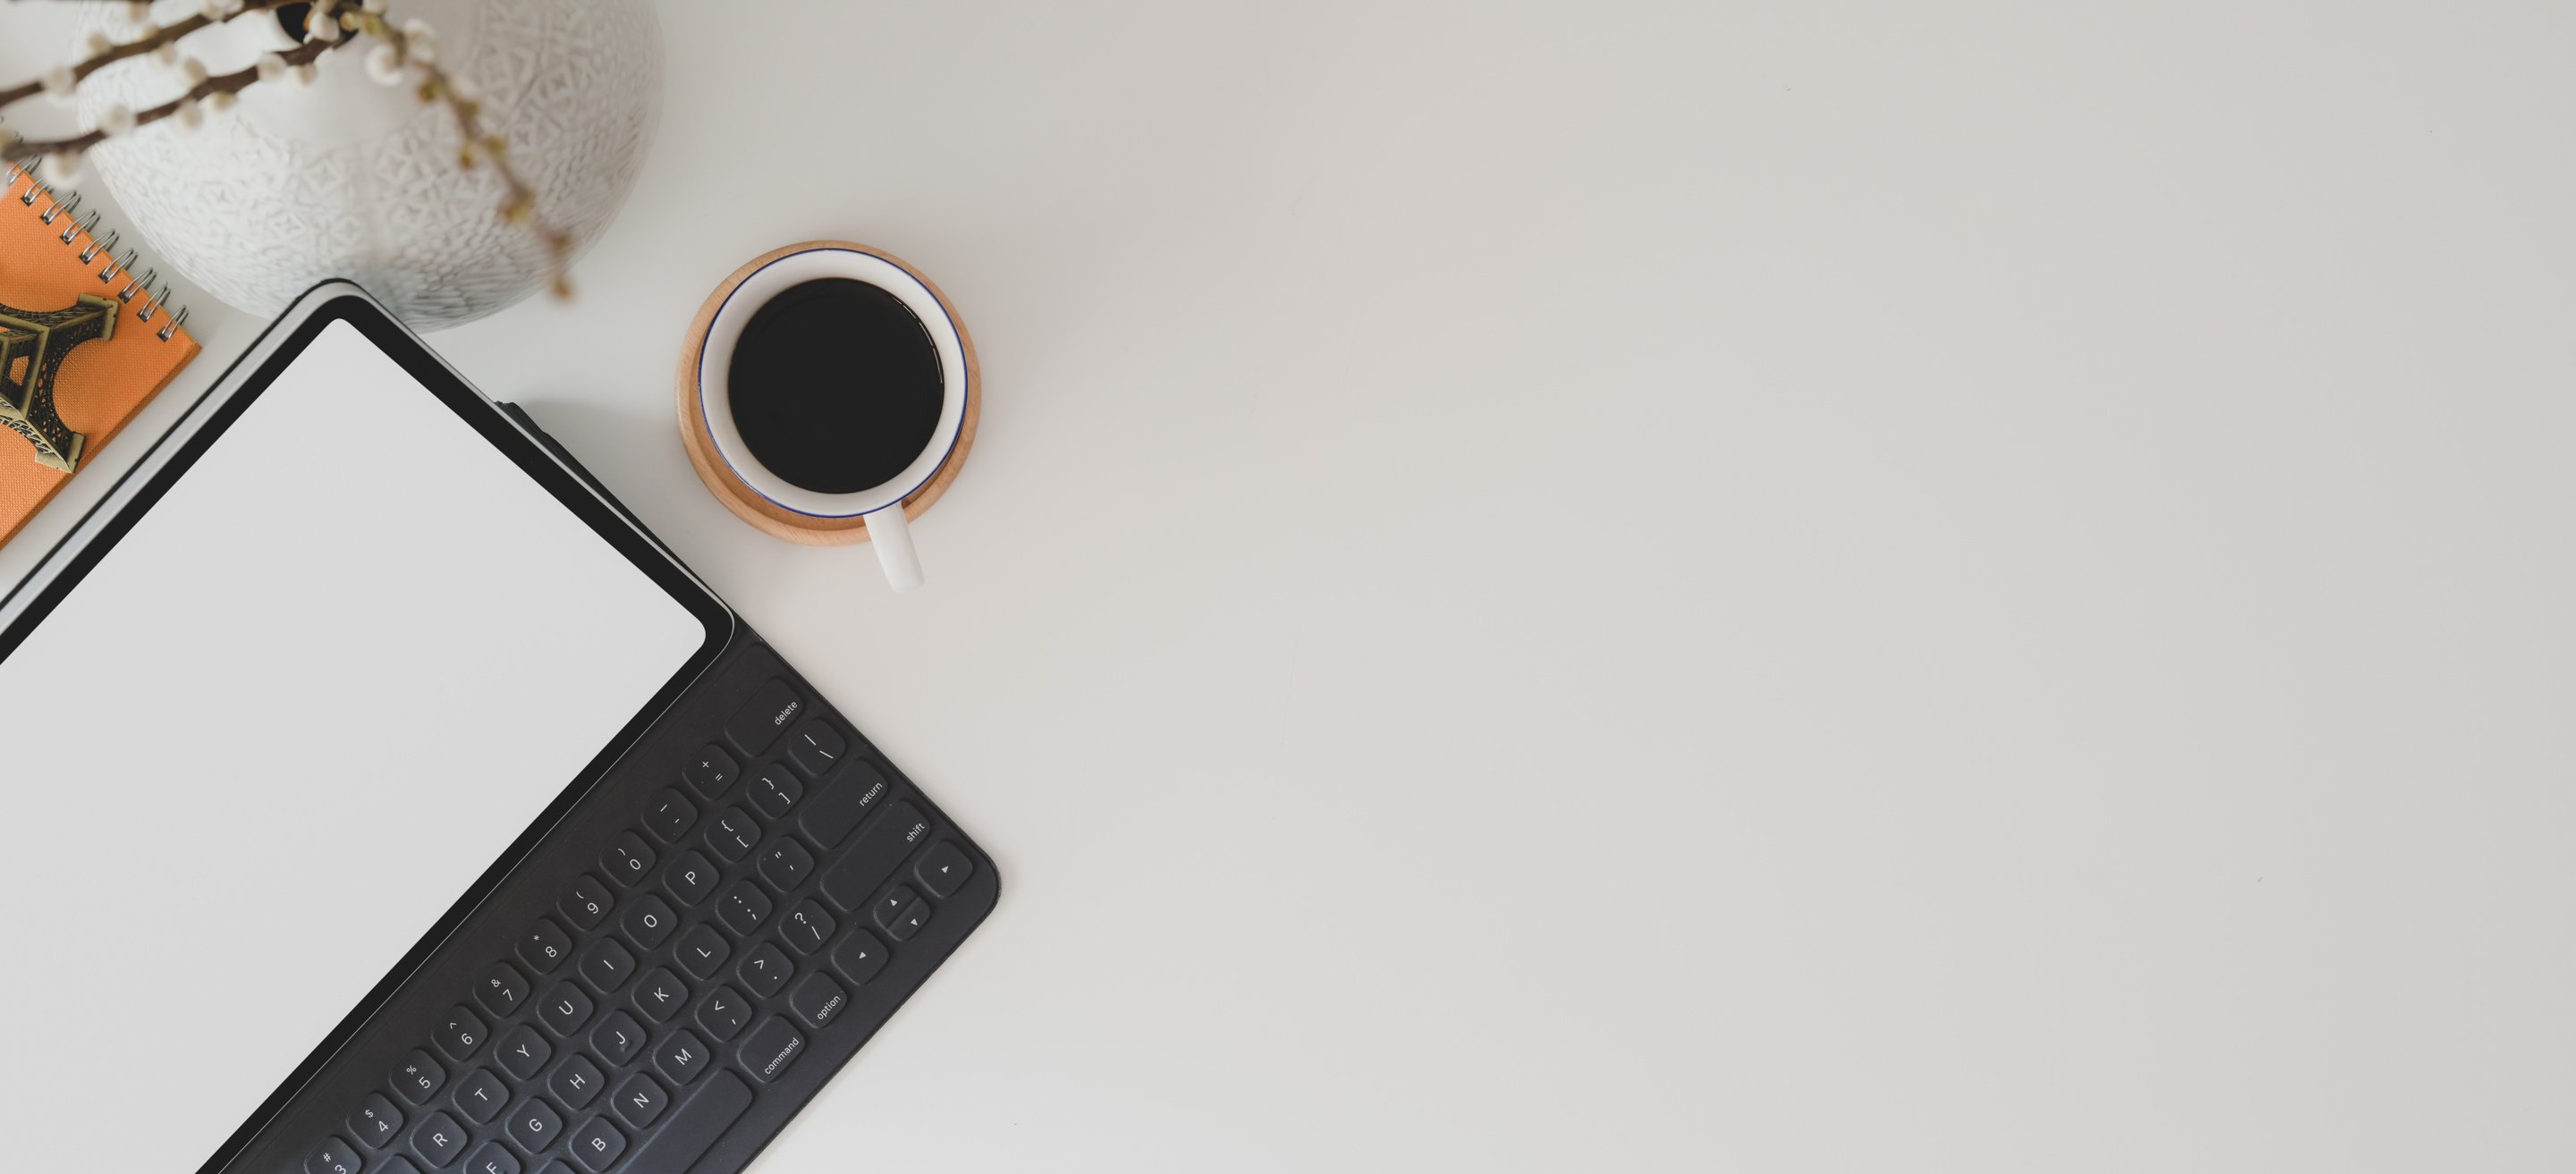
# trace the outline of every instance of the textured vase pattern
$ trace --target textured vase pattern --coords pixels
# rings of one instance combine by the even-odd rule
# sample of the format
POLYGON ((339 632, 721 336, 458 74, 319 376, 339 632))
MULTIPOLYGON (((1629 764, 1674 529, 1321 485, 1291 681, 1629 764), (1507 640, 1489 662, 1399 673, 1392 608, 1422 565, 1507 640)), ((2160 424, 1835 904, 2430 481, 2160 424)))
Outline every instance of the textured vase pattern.
MULTIPOLYGON (((424 105, 389 133, 352 144, 317 144, 281 136, 241 116, 214 117, 193 133, 163 124, 103 144, 91 157, 156 260, 235 308, 270 316, 314 283, 339 276, 356 280, 419 330, 465 323, 514 304, 545 285, 545 248, 525 226, 504 224, 498 213, 505 187, 489 167, 460 170, 457 126, 444 106, 424 105)), ((658 26, 645 0, 485 0, 465 13, 477 26, 441 40, 471 46, 441 66, 480 87, 484 127, 506 139, 513 167, 537 192, 540 219, 571 234, 576 257, 610 222, 641 168, 659 111, 661 52, 658 26)), ((173 91, 167 72, 139 59, 100 72, 83 91, 86 102, 158 103, 173 91)), ((366 45, 334 52, 352 67, 366 45)))

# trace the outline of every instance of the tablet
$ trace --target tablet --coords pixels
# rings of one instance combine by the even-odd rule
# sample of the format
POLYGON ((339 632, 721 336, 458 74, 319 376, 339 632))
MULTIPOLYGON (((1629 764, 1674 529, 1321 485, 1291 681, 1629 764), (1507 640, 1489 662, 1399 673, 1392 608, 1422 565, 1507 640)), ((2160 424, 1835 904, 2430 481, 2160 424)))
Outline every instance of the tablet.
MULTIPOLYGON (((719 834, 816 858, 804 874, 750 879, 767 901, 850 915, 805 887, 885 799, 871 799, 834 843, 800 820, 870 749, 774 657, 730 689, 795 697, 799 734, 856 744, 830 759, 777 755, 776 780, 801 792, 772 816, 747 789, 777 747, 718 719, 668 733, 660 762, 636 759, 721 660, 756 642, 725 604, 577 470, 471 387, 356 288, 332 284, 302 298, 0 605, 0 721, 6 724, 15 883, 0 887, 0 925, 12 943, 0 990, 13 1014, 0 1081, 0 1134, 11 1168, 174 1172, 324 1167, 320 1172, 443 1168, 484 1151, 534 1171, 559 1143, 635 1149, 669 1131, 589 1111, 587 1085, 636 1067, 636 1057, 596 1055, 583 1030, 519 1006, 560 978, 604 1021, 644 962, 679 957, 655 932, 569 912, 561 895, 591 886, 590 911, 654 903, 738 953, 770 940, 816 958, 837 944, 781 924, 730 924, 657 887, 660 861, 695 854, 723 873, 719 834), (570 1094, 478 1057, 517 1018, 595 1073, 570 1094), (557 974, 507 948, 536 919, 566 939, 566 955, 604 942, 632 960, 611 974, 557 974), (515 1138, 508 1120, 476 1122, 450 1089, 488 1069, 484 1098, 549 1112, 559 1125, 515 1138), (621 821, 658 867, 606 877, 621 821), (438 1060, 442 1089, 422 1097, 398 1075, 413 1050, 438 1060), (406 988, 436 984, 418 1021, 387 1021, 406 988), (496 1003, 478 984, 489 965, 530 988, 496 1003), (476 1012, 473 1033, 438 1021, 450 1006, 476 1012), (264 1138, 310 1098, 290 1137, 264 1138), (623 768, 637 779, 612 796, 602 784, 623 768), (432 1119, 453 1124, 435 1140, 412 1135, 432 1119), (730 810, 744 817, 729 834, 707 828, 730 810), (669 827, 673 800, 690 809, 690 826, 669 827)), ((697 1159, 753 1116, 746 1106, 665 1152, 697 1159)), ((778 1001, 774 1016, 807 1047, 824 1034, 778 1001)), ((749 1069, 714 1074, 747 1090, 768 1082, 749 1069)), ((770 1001, 737 991, 748 1017, 773 1014, 770 1001)))

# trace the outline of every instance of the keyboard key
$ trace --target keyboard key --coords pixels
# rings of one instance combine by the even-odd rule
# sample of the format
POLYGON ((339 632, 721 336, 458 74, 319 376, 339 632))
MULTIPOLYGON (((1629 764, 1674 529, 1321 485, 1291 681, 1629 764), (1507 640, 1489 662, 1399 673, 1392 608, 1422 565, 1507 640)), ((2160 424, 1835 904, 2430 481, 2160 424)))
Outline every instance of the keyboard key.
POLYGON ((784 730, 805 712, 805 703, 783 680, 773 679, 758 687, 745 704, 726 722, 725 733, 734 745, 750 756, 757 757, 766 752, 784 730))
POLYGON ((433 1169, 449 1166, 460 1155, 470 1139, 468 1131, 453 1118, 442 1112, 431 1114, 412 1134, 412 1147, 433 1169))
POLYGON ((497 1018, 507 1018, 526 997, 529 987, 520 973, 505 962, 499 962, 494 964, 482 983, 476 989, 476 997, 485 1009, 497 1018))
POLYGON ((625 1011, 612 1011, 592 1033, 591 1042, 594 1049, 614 1067, 623 1067, 642 1051, 647 1038, 645 1030, 625 1011))
POLYGON ((731 785, 738 769, 733 759, 720 747, 708 745, 682 767, 683 779, 703 796, 709 799, 719 798, 731 785))
POLYGON ((335 1137, 328 1138, 312 1152, 305 1164, 306 1174, 357 1174, 363 1164, 363 1159, 356 1148, 335 1137))
POLYGON ((634 1003, 654 1022, 667 1022, 686 1006, 690 993, 690 989, 666 969, 656 969, 639 985, 633 996, 634 1003))
POLYGON ((501 1040, 496 1054, 500 1063, 518 1080, 532 1079, 552 1055, 552 1046, 531 1027, 521 1025, 514 1028, 501 1040))
POLYGON ((583 875, 559 902, 559 908, 566 918, 583 930, 595 929, 614 906, 613 898, 607 885, 593 876, 583 875))
POLYGON ((782 892, 793 891, 812 871, 815 863, 812 855, 793 837, 781 836, 772 840, 760 854, 758 869, 763 879, 782 892))
POLYGON ((665 902, 649 893, 640 897, 630 906, 623 923, 628 934, 640 946, 648 952, 658 947, 676 928, 678 917, 665 902))
POLYGON ((549 919, 540 917, 527 935, 522 938, 518 947, 518 953, 522 960, 539 973, 551 973, 571 951, 571 941, 562 929, 549 919))
POLYGON ((773 1016, 762 1023, 740 1048, 740 1056, 743 1064, 764 1081, 774 1081, 803 1053, 806 1041, 785 1018, 773 1016))
POLYGON ((840 763, 846 754, 847 742, 829 723, 818 718, 809 720, 797 727, 788 740, 788 754, 808 775, 819 777, 840 763))
POLYGON ((415 1049, 389 1077, 390 1084, 408 1101, 416 1105, 425 1104, 445 1084, 446 1072, 424 1051, 415 1049))
POLYGON ((888 936, 897 942, 908 941, 930 920, 932 911, 926 901, 915 899, 909 907, 890 924, 885 927, 888 936))
POLYGON ((944 898, 954 895, 974 873, 974 866, 970 858, 953 843, 942 841, 927 851, 916 866, 914 872, 922 887, 937 897, 944 898))
POLYGON ((642 837, 637 832, 629 831, 621 834, 601 860, 601 866, 618 885, 630 887, 649 874, 656 857, 642 837))
POLYGON ((434 1041, 450 1059, 462 1060, 473 1054, 483 1043, 486 1033, 482 1021, 469 1009, 461 1005, 452 1009, 433 1033, 434 1041))
POLYGON ((892 788, 884 775, 867 761, 852 759, 832 778, 816 784, 820 791, 808 803, 799 820, 801 829, 826 849, 836 848, 892 788))
POLYGON ((507 1147, 496 1141, 485 1144, 467 1164, 465 1168, 466 1174, 519 1174, 522 1168, 517 1158, 507 1147))
POLYGON ((370 1093, 344 1122, 345 1127, 363 1144, 371 1148, 381 1148, 394 1139, 404 1119, 392 1102, 379 1093, 370 1093))
POLYGON ((748 935, 757 931, 775 907, 767 895, 755 882, 745 879, 734 884, 716 906, 717 916, 737 934, 748 935))
POLYGON ((508 1104, 510 1089, 488 1069, 478 1069, 459 1081, 452 1099, 456 1106, 476 1123, 488 1123, 508 1104))
POLYGON ((587 1059, 577 1054, 569 1057, 555 1069, 546 1084, 550 1091, 569 1108, 578 1110, 588 1105, 604 1088, 605 1078, 598 1068, 587 1059))
POLYGON ((563 1160, 558 1159, 549 1162, 536 1174, 579 1174, 575 1167, 563 1160))
POLYGON ((761 942, 751 950, 737 969, 738 975, 756 998, 765 999, 772 997, 785 986, 794 971, 793 963, 773 943, 761 942))
POLYGON ((746 793, 751 804, 772 819, 786 816, 804 795, 805 787, 801 780, 783 764, 771 764, 756 770, 746 793))
POLYGON ((626 1147, 626 1138, 605 1117, 592 1119, 576 1130, 568 1147, 576 1159, 593 1174, 604 1172, 622 1155, 626 1147))
POLYGON ((662 1075, 677 1085, 685 1086, 707 1067, 709 1055, 706 1045, 688 1030, 682 1029, 666 1039, 656 1052, 655 1065, 662 1075))
POLYGON ((387 1157, 384 1163, 376 1167, 370 1174, 419 1174, 418 1168, 408 1159, 398 1155, 392 1155, 387 1157))
POLYGON ((636 1148, 628 1169, 639 1172, 685 1171, 692 1168, 754 1101, 750 1087, 731 1072, 719 1072, 692 1098, 680 1105, 664 1126, 636 1148))
POLYGON ((799 984, 790 999, 790 1007, 809 1027, 819 1030, 835 1020, 848 1005, 848 999, 841 987, 824 974, 818 973, 809 976, 799 984))
POLYGON ((729 987, 720 986, 701 1002, 697 1016, 699 1024, 719 1042, 731 1040, 748 1023, 750 1016, 747 1000, 729 987))
POLYGON ((882 969, 888 956, 887 948, 865 929, 858 929, 834 948, 831 958, 833 967, 854 984, 865 985, 882 969))
MULTIPOLYGON (((900 801, 883 812, 861 832, 840 861, 826 869, 819 885, 820 892, 842 910, 857 912, 930 833, 928 821, 914 805, 900 801)), ((809 819, 820 806, 820 802, 807 810, 809 819)))
POLYGON ((872 917, 881 928, 888 928, 919 899, 918 894, 907 885, 896 884, 879 896, 872 906, 872 917))
POLYGON ((739 807, 729 807, 712 821, 706 837, 707 846, 726 862, 740 861, 753 850, 760 834, 759 825, 739 807))
POLYGON ((652 1124, 669 1106, 669 1096, 650 1076, 638 1073, 628 1079, 615 1095, 614 1101, 617 1114, 632 1127, 640 1130, 652 1124))
POLYGON ((634 975, 636 964, 634 956, 615 939, 602 937, 585 951, 577 967, 583 978, 602 994, 613 993, 634 975))
POLYGON ((714 977, 731 953, 732 948, 725 938, 707 925, 693 926, 683 937, 674 951, 682 968, 701 981, 714 977))
POLYGON ((838 922, 819 903, 809 899, 801 902, 780 922, 781 934, 790 946, 801 953, 811 954, 821 949, 838 930, 838 922))
POLYGON ((665 871, 663 880, 666 888, 685 906, 696 906, 713 891, 720 877, 717 867, 701 853, 691 849, 685 853, 665 871))
POLYGON ((559 1038, 568 1038, 575 1034, 589 1019, 595 1007, 590 998, 578 987, 570 983, 561 983, 549 994, 539 1008, 538 1015, 541 1022, 559 1038))
POLYGON ((677 841, 697 821, 698 809, 677 788, 666 788, 657 799, 653 807, 646 813, 645 824, 656 836, 666 843, 677 841))
POLYGON ((562 1131, 562 1121, 559 1115, 541 1099, 531 1097, 510 1113, 506 1128, 508 1135, 523 1148, 533 1153, 545 1150, 562 1131))

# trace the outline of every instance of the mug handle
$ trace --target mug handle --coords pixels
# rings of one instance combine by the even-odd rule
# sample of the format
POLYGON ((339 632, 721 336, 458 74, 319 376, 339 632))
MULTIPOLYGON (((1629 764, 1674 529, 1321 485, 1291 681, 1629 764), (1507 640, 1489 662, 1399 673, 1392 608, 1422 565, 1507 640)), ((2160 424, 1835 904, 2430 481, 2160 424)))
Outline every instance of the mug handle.
POLYGON ((894 592, 907 592, 920 586, 924 580, 921 564, 910 536, 902 502, 898 501, 892 505, 863 515, 871 543, 876 549, 881 566, 894 592))

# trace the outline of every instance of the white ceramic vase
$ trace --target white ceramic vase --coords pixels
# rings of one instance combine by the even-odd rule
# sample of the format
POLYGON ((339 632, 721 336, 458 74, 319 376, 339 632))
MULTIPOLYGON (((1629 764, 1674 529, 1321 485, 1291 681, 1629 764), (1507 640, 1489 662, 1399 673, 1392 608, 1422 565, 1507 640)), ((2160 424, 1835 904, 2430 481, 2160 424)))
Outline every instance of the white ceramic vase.
MULTIPOLYGON (((229 305, 260 315, 274 314, 310 285, 331 277, 354 278, 420 330, 468 322, 518 302, 546 283, 544 248, 527 229, 501 221, 502 182, 486 167, 461 171, 457 128, 445 107, 420 103, 411 84, 387 87, 367 77, 361 43, 323 55, 313 85, 263 84, 246 91, 235 109, 192 131, 166 121, 104 143, 89 157, 157 259, 229 305)), ((390 19, 428 21, 438 37, 441 66, 480 88, 485 128, 506 138, 513 168, 537 190, 539 217, 572 235, 576 255, 606 228, 640 169, 659 112, 661 55, 659 27, 646 0, 393 0, 390 19)), ((253 13, 187 38, 182 48, 217 74, 247 67, 262 53, 293 45, 275 17, 253 13)), ((174 71, 138 58, 98 72, 81 90, 90 113, 111 100, 140 109, 169 99, 181 85, 174 71)), ((158 0, 153 17, 167 24, 195 10, 194 0, 158 0)), ((113 35, 130 34, 102 4, 90 24, 113 35)))

